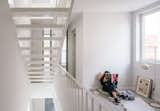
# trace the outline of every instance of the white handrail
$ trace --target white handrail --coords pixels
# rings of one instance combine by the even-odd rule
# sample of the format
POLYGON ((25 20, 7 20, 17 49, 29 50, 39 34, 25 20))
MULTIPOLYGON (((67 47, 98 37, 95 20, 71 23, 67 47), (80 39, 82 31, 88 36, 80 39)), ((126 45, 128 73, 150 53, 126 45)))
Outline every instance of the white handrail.
POLYGON ((73 76, 62 67, 59 65, 57 65, 61 70, 65 72, 67 76, 73 80, 80 88, 84 88, 83 87, 73 76))
POLYGON ((63 68, 60 66, 57 67, 57 69, 65 76, 58 76, 60 77, 58 81, 57 77, 54 82, 55 82, 56 86, 57 95, 59 98, 62 105, 61 108, 62 106, 63 111, 111 111, 110 105, 107 105, 106 107, 106 103, 103 103, 100 98, 99 98, 89 90, 85 89, 74 77, 63 68))

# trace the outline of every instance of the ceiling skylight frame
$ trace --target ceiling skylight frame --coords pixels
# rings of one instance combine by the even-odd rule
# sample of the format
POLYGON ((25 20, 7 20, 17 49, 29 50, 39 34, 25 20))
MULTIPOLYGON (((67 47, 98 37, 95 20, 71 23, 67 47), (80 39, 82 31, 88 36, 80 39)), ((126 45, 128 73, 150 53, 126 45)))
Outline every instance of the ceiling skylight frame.
POLYGON ((23 8, 21 7, 30 8, 40 8, 38 7, 47 8, 70 8, 71 6, 71 1, 73 0, 50 0, 46 1, 48 0, 42 0, 44 1, 40 0, 35 1, 33 0, 8 0, 8 1, 10 8, 23 8))

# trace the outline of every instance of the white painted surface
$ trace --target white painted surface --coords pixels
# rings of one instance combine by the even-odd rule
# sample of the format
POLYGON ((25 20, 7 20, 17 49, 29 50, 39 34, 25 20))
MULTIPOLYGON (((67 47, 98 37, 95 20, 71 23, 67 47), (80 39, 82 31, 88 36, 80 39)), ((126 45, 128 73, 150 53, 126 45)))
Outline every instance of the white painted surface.
POLYGON ((16 38, 16 32, 15 27, 12 22, 11 15, 7 2, 7 0, 1 0, 0 3, 0 111, 28 111, 29 109, 29 96, 28 83, 26 75, 25 76, 26 73, 23 61, 22 62, 22 57, 20 56, 20 52, 16 38))
POLYGON ((134 101, 128 101, 123 103, 123 105, 127 110, 128 111, 136 111, 134 110, 139 111, 155 111, 150 105, 149 107, 149 103, 148 105, 142 98, 139 97, 136 97, 134 101))
MULTIPOLYGON (((59 101, 59 97, 57 97, 56 93, 57 91, 55 85, 55 81, 52 85, 52 83, 47 84, 49 83, 37 84, 30 84, 30 103, 32 103, 32 99, 38 102, 39 98, 40 99, 49 98, 53 98, 53 101, 55 106, 55 110, 57 111, 61 111, 61 105, 60 107, 61 103, 59 101), (36 100, 37 98, 38 100, 36 100)), ((30 104, 30 107, 32 111, 40 111, 37 109, 41 109, 39 110, 44 111, 44 107, 43 105, 39 105, 41 104, 45 101, 40 100, 42 101, 39 101, 41 103, 38 103, 30 104), (31 108, 36 108, 35 110, 31 108)), ((63 88, 59 87, 57 88, 60 88, 62 93, 64 93, 63 88)), ((59 85, 61 85, 60 83, 59 85)))
POLYGON ((32 99, 32 110, 30 111, 45 111, 45 99, 32 99))
POLYGON ((133 11, 148 5, 154 2, 159 0, 75 0, 75 4, 73 10, 73 12, 80 12, 86 10, 84 11, 91 12, 128 12, 133 11))
POLYGON ((126 13, 85 13, 84 18, 84 25, 85 23, 84 30, 84 59, 84 71, 83 76, 84 84, 88 87, 92 87, 96 86, 97 82, 94 80, 96 80, 96 76, 100 71, 102 72, 106 70, 108 70, 112 73, 118 73, 119 75, 119 85, 124 87, 128 87, 131 85, 130 80, 131 82, 130 74, 131 76, 130 69, 130 19, 130 15, 126 13))
POLYGON ((155 91, 153 91, 152 98, 156 99, 156 100, 160 101, 160 84, 159 86, 160 82, 160 78, 159 74, 160 70, 160 64, 155 65, 151 64, 151 68, 148 70, 143 70, 141 67, 141 63, 136 62, 134 65, 133 70, 134 70, 133 75, 134 73, 133 77, 134 75, 134 79, 133 83, 134 81, 133 86, 135 89, 136 85, 137 76, 140 76, 152 79, 153 81, 153 87, 155 87, 155 91))
POLYGON ((108 70, 112 73, 118 73, 120 78, 120 83, 119 81, 120 86, 127 87, 131 86, 131 82, 130 61, 130 47, 131 43, 130 38, 130 15, 127 13, 93 13, 85 12, 82 14, 77 15, 77 19, 72 22, 72 26, 76 28, 76 32, 77 38, 76 42, 77 46, 76 51, 77 51, 76 64, 77 66, 76 71, 76 75, 80 75, 77 77, 85 87, 90 88, 97 87, 98 83, 99 83, 96 79, 96 75, 100 72, 102 72, 106 70, 108 70))
POLYGON ((51 82, 50 84, 45 83, 47 84, 44 83, 42 84, 32 84, 30 85, 31 89, 31 98, 55 98, 54 86, 51 82))

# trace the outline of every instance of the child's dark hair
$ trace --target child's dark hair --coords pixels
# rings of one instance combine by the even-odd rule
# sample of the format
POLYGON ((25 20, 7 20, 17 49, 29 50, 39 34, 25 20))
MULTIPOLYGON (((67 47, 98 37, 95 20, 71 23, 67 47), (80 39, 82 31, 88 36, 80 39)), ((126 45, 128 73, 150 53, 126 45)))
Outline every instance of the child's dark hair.
POLYGON ((109 71, 105 71, 104 73, 111 73, 109 71))

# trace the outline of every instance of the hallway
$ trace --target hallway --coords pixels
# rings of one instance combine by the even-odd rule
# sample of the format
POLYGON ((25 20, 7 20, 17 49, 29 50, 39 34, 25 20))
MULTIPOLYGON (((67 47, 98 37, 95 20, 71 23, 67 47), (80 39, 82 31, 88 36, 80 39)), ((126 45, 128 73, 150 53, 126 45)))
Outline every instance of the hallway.
MULTIPOLYGON (((160 71, 159 58, 160 47, 159 18, 150 21, 159 23, 152 24, 156 31, 153 29, 154 34, 150 34, 143 33, 149 31, 144 28, 147 23, 144 18, 149 14, 159 10, 160 2, 159 0, 118 0, 101 0, 103 1, 95 0, 23 0, 0 0, 0 83, 0 111, 132 111, 136 108, 136 111, 160 111, 149 104, 153 101, 158 103, 160 96, 160 89, 159 85, 160 76, 158 75, 160 71), (104 95, 100 91, 102 88, 101 79, 97 76, 105 71, 109 71, 113 74, 119 75, 117 77, 118 90, 116 87, 115 91, 129 90, 134 92, 135 100, 131 101, 121 100, 120 104, 116 104, 113 97, 104 95), (150 97, 145 98, 138 94, 135 89, 137 88, 137 77, 141 76, 147 78, 153 82, 153 88, 150 86, 150 97), (146 70, 141 67, 147 63, 150 67, 146 70), (147 62, 142 59, 148 60, 147 62)), ((156 17, 160 17, 160 13, 158 13, 156 17)))

